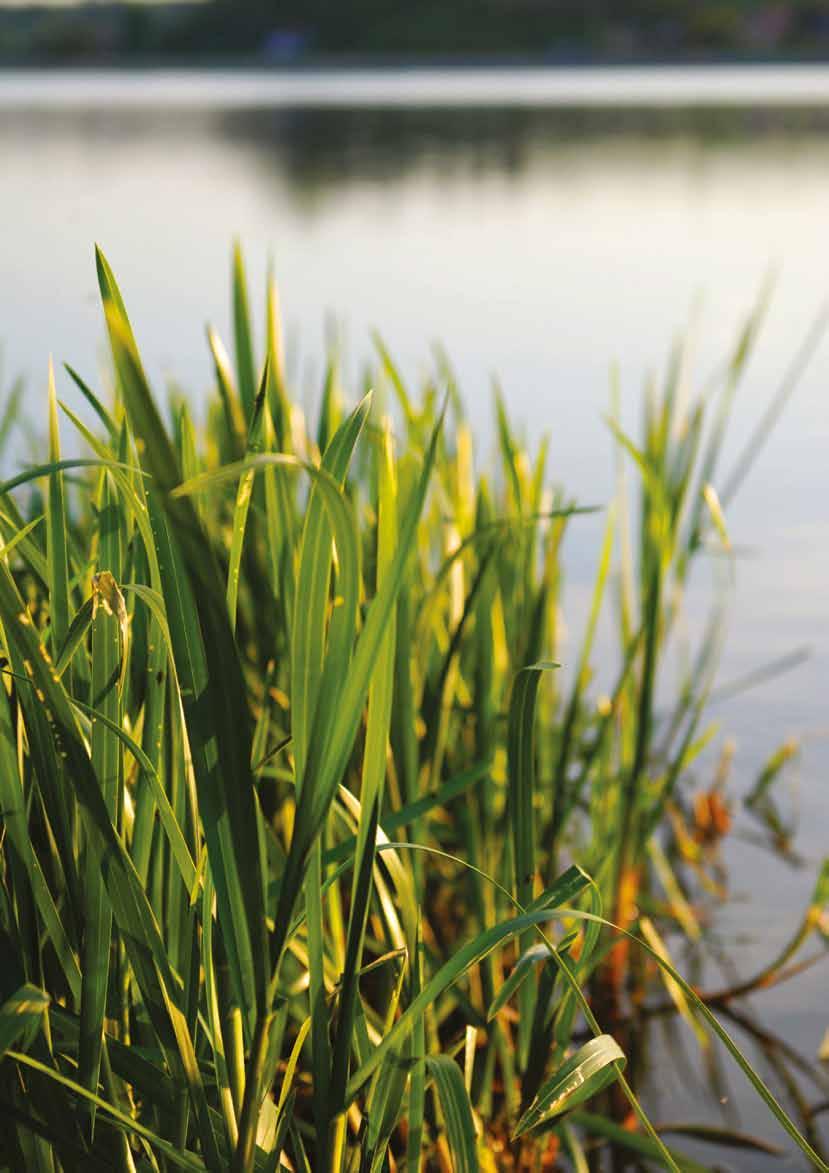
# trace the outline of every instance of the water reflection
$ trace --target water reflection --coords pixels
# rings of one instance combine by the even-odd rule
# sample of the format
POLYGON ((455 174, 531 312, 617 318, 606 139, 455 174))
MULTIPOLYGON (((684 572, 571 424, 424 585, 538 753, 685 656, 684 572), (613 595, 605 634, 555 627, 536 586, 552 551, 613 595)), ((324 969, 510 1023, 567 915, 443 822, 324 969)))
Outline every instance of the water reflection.
POLYGON ((0 141, 8 144, 60 142, 116 147, 152 141, 160 146, 174 141, 219 141, 250 151, 283 179, 300 190, 345 179, 402 183, 417 170, 449 167, 448 175, 487 170, 518 177, 537 162, 571 152, 583 156, 615 145, 624 152, 647 149, 656 155, 679 144, 699 152, 737 151, 740 156, 795 156, 829 149, 829 109, 659 108, 655 109, 605 108, 362 108, 226 107, 207 103, 203 108, 70 107, 3 109, 0 77, 0 141))

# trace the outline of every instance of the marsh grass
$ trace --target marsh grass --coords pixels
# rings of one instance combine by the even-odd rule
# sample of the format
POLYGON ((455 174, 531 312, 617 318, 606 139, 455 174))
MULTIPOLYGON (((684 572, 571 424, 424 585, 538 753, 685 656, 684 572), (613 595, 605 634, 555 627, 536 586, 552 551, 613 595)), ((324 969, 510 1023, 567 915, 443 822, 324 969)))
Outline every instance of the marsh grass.
MULTIPOLYGON (((516 439, 502 396, 496 398, 498 454, 490 475, 476 473, 471 435, 447 360, 414 396, 379 339, 371 394, 346 411, 331 359, 315 430, 297 407, 285 377, 276 286, 268 279, 263 356, 256 356, 242 253, 233 258, 234 366, 215 330, 207 330, 217 386, 202 430, 178 400, 165 423, 149 385, 122 296, 103 254, 95 257, 115 385, 101 397, 70 367, 59 384, 93 411, 94 430, 59 395, 49 369, 47 460, 0 484, 0 632, 4 658, 0 708, 1 867, 0 1162, 7 1170, 343 1170, 601 1167, 606 1160, 699 1170, 655 1129, 635 1095, 644 1011, 675 1013, 704 1052, 726 1052, 812 1165, 826 1170, 808 1119, 798 1127, 727 1032, 722 1020, 738 995, 783 979, 807 938, 825 931, 826 873, 787 948, 757 975, 705 1002, 669 960, 677 944, 703 950, 716 844, 730 829, 730 800, 719 782, 701 791, 691 769, 715 734, 707 714, 725 622, 719 598, 674 690, 666 673, 693 564, 731 565, 726 509, 766 434, 761 427, 732 472, 720 468, 725 428, 764 307, 754 310, 715 386, 688 400, 682 347, 676 349, 664 385, 648 392, 641 439, 608 420, 620 461, 638 487, 631 508, 623 487, 607 515, 586 631, 562 676, 562 540, 586 509, 549 486, 546 441, 532 453, 516 439), (619 640, 615 679, 607 696, 594 690, 596 631, 605 616, 619 640), (67 429, 84 445, 83 457, 62 457, 67 429)), ((755 785, 748 806, 761 818, 790 750, 782 749, 755 785)), ((0 419, 0 441, 6 442, 21 403, 13 392, 0 419)), ((687 1127, 697 1137, 754 1146, 753 1138, 687 1127)), ((792 389, 789 379, 769 409, 769 423, 792 389)))

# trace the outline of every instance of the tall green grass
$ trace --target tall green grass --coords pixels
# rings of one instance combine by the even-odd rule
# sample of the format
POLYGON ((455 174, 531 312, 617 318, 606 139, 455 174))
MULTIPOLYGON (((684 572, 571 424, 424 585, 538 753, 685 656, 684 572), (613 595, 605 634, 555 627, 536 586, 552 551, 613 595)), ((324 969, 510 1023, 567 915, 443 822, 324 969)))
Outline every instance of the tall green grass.
MULTIPOLYGON (((679 348, 662 387, 648 393, 642 437, 635 441, 609 420, 621 464, 636 477, 635 516, 623 490, 607 516, 586 628, 575 655, 562 638, 562 540, 586 510, 549 485, 546 441, 533 454, 518 441, 502 398, 496 400, 498 455, 490 476, 476 471, 470 432, 447 360, 415 397, 378 338, 374 391, 346 410, 335 361, 330 360, 315 430, 297 406, 285 375, 275 284, 268 279, 263 355, 256 355, 242 253, 233 258, 234 368, 215 330, 207 330, 217 385, 202 429, 181 401, 164 421, 151 391, 122 296, 103 254, 95 258, 114 375, 112 394, 98 394, 70 367, 58 383, 88 410, 79 416, 48 381, 48 459, 0 484, 0 804, 3 836, 0 863, 0 1167, 11 1170, 330 1170, 353 1173, 391 1169, 600 1168, 604 1161, 702 1169, 664 1141, 635 1095, 643 996, 660 988, 705 1052, 713 1036, 813 1166, 829 1167, 743 1055, 719 1018, 672 964, 667 943, 705 940, 699 913, 712 842, 728 828, 721 792, 692 793, 691 768, 714 735, 707 715, 725 614, 719 602, 672 688, 683 595, 698 560, 731 566, 724 510, 764 436, 753 439, 730 478, 719 465, 732 402, 762 314, 752 314, 717 385, 688 402, 679 348), (618 633, 616 676, 606 696, 592 686, 600 623, 618 633), (86 455, 62 456, 68 434, 86 455)), ((821 931, 826 875, 786 950, 740 988, 743 992, 779 979, 808 936, 821 931)), ((759 812, 787 751, 756 784, 750 806, 759 812)), ((11 395, 0 431, 7 438, 19 398, 11 395)))

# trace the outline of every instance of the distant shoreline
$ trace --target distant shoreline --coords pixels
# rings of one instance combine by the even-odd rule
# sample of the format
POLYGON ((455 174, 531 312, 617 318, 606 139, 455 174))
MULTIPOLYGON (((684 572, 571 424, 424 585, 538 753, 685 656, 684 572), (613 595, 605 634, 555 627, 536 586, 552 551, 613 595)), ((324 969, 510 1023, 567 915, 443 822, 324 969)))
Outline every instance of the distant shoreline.
POLYGON ((520 54, 495 56, 447 54, 412 55, 384 54, 304 54, 297 59, 269 60, 263 54, 143 55, 137 54, 115 58, 105 56, 73 59, 27 59, 22 62, 0 55, 0 74, 11 72, 68 73, 88 72, 127 73, 137 70, 148 72, 180 71, 197 73, 235 71, 296 75, 325 72, 395 71, 404 73, 449 70, 460 72, 535 70, 553 70, 557 72, 709 69, 808 68, 829 67, 829 49, 818 53, 780 55, 696 54, 668 57, 641 56, 618 57, 547 53, 528 56, 520 54))
POLYGON ((829 109, 829 64, 734 64, 666 66, 492 66, 460 67, 435 64, 404 68, 392 65, 286 68, 245 65, 182 68, 165 63, 152 66, 0 70, 0 103, 3 107, 72 106, 199 108, 213 104, 231 108, 356 108, 609 109, 630 110, 715 109, 792 111, 829 109))

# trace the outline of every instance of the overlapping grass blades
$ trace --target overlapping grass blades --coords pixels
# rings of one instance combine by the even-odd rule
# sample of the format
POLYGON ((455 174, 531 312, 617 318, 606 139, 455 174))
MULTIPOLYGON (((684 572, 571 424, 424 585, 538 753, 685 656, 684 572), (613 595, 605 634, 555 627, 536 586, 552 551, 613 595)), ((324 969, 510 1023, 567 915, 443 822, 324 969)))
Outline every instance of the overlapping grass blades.
MULTIPOLYGON (((109 399, 69 368, 101 434, 60 401, 49 368, 48 460, 0 483, 0 817, 0 949, 9 962, 0 973, 0 1168, 43 1171, 334 1169, 538 1167, 554 1150, 601 1169, 605 1156, 700 1169, 663 1139, 636 1096, 637 1063, 647 1031, 648 995, 664 981, 671 1009, 716 1039, 810 1163, 826 1170, 807 1117, 800 1129, 716 1017, 668 960, 668 941, 704 949, 707 860, 727 826, 718 787, 694 794, 691 767, 713 734, 705 725, 724 611, 718 602, 675 694, 665 678, 692 564, 729 539, 716 488, 741 481, 757 447, 723 481, 719 467, 726 425, 761 313, 752 313, 718 388, 713 424, 706 398, 683 405, 681 351, 676 351, 663 392, 650 395, 641 442, 611 427, 641 486, 635 535, 623 500, 608 515, 582 648, 573 654, 561 639, 562 538, 584 510, 546 482, 547 444, 528 454, 497 396, 498 457, 492 478, 474 473, 471 434, 445 357, 420 397, 411 392, 381 341, 374 390, 349 414, 340 408, 336 357, 329 358, 318 427, 307 427, 286 381, 275 282, 268 276, 262 364, 257 363, 244 263, 237 245, 232 262, 235 371, 215 330, 207 332, 218 387, 202 430, 180 401, 164 421, 110 265, 95 255, 115 382, 109 399), (615 583, 618 644, 611 695, 596 697, 592 668, 615 583), (67 458, 67 423, 92 455, 67 458)), ((787 947, 732 995, 778 980, 806 941, 825 932, 826 872, 787 947)), ((18 394, 0 416, 0 442, 13 426, 18 394)), ((787 755, 755 789, 765 802, 787 755)), ((787 376, 770 416, 792 391, 787 376)))

